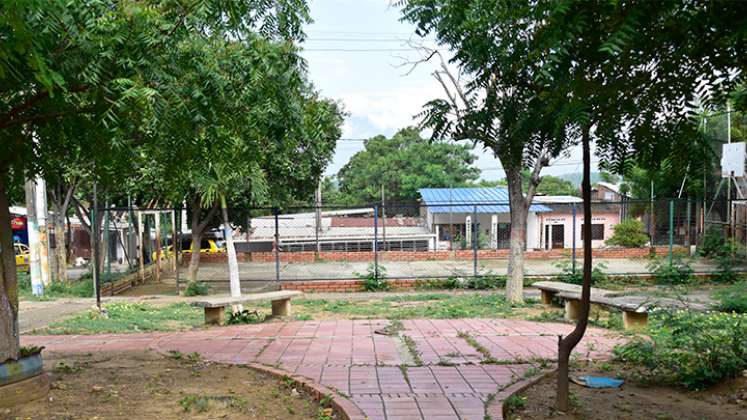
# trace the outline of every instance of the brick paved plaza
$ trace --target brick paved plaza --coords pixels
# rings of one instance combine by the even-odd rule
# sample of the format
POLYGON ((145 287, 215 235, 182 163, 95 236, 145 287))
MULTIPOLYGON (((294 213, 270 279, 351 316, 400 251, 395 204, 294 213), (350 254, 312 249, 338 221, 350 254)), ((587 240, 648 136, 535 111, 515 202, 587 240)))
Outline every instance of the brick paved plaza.
MULTIPOLYGON (((398 336, 375 333, 391 323, 385 320, 355 320, 278 322, 224 327, 174 333, 143 333, 120 335, 42 336, 22 336, 23 345, 44 345, 51 352, 85 352, 143 350, 148 349, 163 353, 173 350, 184 353, 197 352, 207 359, 215 362, 269 366, 335 390, 353 404, 348 404, 350 418, 396 419, 483 419, 487 413, 494 419, 501 418, 500 404, 521 382, 539 374, 543 359, 551 361, 556 357, 557 335, 570 333, 572 325, 497 319, 474 319, 440 320, 423 319, 402 321, 402 331, 398 336), (479 363, 487 358, 465 340, 465 332, 490 352, 491 364, 479 363), (486 402, 492 393, 497 396, 486 414, 486 402), (405 341, 415 343, 409 349, 405 341)), ((621 338, 607 330, 590 328, 577 348, 577 355, 583 358, 602 359, 621 338)))

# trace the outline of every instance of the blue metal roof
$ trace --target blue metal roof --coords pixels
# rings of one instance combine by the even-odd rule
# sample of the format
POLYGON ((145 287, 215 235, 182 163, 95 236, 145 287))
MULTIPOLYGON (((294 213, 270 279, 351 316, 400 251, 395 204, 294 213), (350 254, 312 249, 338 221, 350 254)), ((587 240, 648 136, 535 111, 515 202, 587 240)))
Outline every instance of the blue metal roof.
MULTIPOLYGON (((509 213, 509 201, 508 190, 504 188, 494 187, 490 188, 421 188, 419 192, 430 213, 470 213, 474 212, 494 214, 501 213, 509 213)), ((553 210, 549 207, 533 203, 530 207, 529 212, 549 212, 553 210)))

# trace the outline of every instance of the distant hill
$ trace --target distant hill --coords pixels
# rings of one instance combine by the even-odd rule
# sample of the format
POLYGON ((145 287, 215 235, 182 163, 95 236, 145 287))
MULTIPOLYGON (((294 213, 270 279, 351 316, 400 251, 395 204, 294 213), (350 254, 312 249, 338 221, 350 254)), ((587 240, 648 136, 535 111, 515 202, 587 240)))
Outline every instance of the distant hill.
MULTIPOLYGON (((560 178, 566 180, 572 183, 576 187, 580 187, 583 176, 583 172, 576 172, 572 173, 568 173, 557 176, 560 178)), ((593 184, 598 182, 601 180, 601 176, 599 172, 591 172, 591 183, 593 184)))

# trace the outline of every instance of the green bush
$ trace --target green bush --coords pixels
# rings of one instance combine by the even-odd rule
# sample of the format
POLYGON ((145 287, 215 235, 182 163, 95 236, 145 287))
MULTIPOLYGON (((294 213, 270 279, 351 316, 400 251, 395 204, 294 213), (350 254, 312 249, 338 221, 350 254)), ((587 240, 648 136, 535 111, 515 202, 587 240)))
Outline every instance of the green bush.
POLYGON ((720 301, 716 306, 717 309, 724 312, 747 313, 747 281, 742 281, 737 283, 715 293, 714 297, 720 301))
MULTIPOLYGON (((568 260, 562 260, 554 264, 556 268, 560 269, 561 273, 555 276, 555 280, 561 282, 580 285, 583 284, 583 273, 581 264, 577 264, 576 270, 574 274, 571 262, 568 260)), ((603 272, 608 267, 603 263, 597 263, 592 270, 592 277, 591 282, 592 286, 596 284, 606 282, 607 280, 607 275, 603 272)))
POLYGON ((640 248, 645 246, 649 239, 649 237, 642 222, 636 219, 626 219, 613 227, 613 234, 605 243, 609 245, 631 248, 640 248))
POLYGON ((463 287, 467 289, 481 290, 503 288, 506 284, 506 276, 498 275, 491 273, 486 273, 486 274, 470 277, 464 282, 463 287))
POLYGON ((724 241, 719 248, 710 255, 715 260, 719 271, 714 273, 714 281, 724 283, 732 283, 738 280, 740 276, 733 268, 745 259, 746 254, 744 246, 732 239, 724 241))
POLYGON ((691 389, 701 389, 717 384, 723 380, 740 375, 747 367, 747 316, 739 314, 711 313, 698 313, 686 311, 671 312, 659 311, 652 314, 647 334, 649 338, 637 337, 625 344, 615 347, 613 354, 619 361, 637 366, 639 378, 656 384, 679 385, 691 389))
POLYGON ((708 257, 712 257, 722 252, 724 245, 726 242, 726 236, 722 227, 710 225, 707 229, 703 236, 702 243, 698 251, 701 256, 708 257))
POLYGON ((190 282, 187 286, 184 292, 184 296, 203 296, 208 295, 209 291, 209 286, 202 282, 190 282))
POLYGON ((685 285, 691 283, 694 279, 693 270, 687 262, 681 256, 674 255, 670 266, 668 258, 654 258, 649 262, 648 267, 654 278, 655 283, 661 285, 685 285))
POLYGON ((367 272, 363 274, 359 273, 354 273, 355 277, 361 278, 364 282, 364 290, 369 291, 386 291, 390 289, 390 285, 386 279, 386 268, 378 264, 378 271, 374 264, 368 264, 367 272))

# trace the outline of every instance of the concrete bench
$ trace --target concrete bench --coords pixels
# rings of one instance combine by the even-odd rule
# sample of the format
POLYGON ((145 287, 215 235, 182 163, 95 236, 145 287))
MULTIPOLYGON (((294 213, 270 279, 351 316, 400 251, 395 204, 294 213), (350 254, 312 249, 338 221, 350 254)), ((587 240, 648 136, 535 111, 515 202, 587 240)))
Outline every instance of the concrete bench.
MULTIPOLYGON (((701 311, 708 310, 705 305, 668 298, 662 298, 647 296, 621 296, 619 292, 610 291, 605 289, 591 288, 590 303, 622 311, 624 328, 627 330, 645 327, 648 320, 648 313, 654 309, 685 309, 701 311)), ((571 321, 577 320, 580 316, 581 310, 581 286, 567 283, 547 281, 534 283, 533 286, 541 290, 543 303, 549 305, 556 296, 564 301, 565 319, 571 321)))
POLYGON ((267 300, 271 301, 273 316, 291 316, 291 298, 303 295, 302 291, 278 291, 263 293, 243 295, 239 298, 225 297, 206 298, 203 300, 192 302, 190 305, 204 308, 205 323, 222 325, 225 321, 225 313, 228 306, 244 304, 245 303, 267 300))

